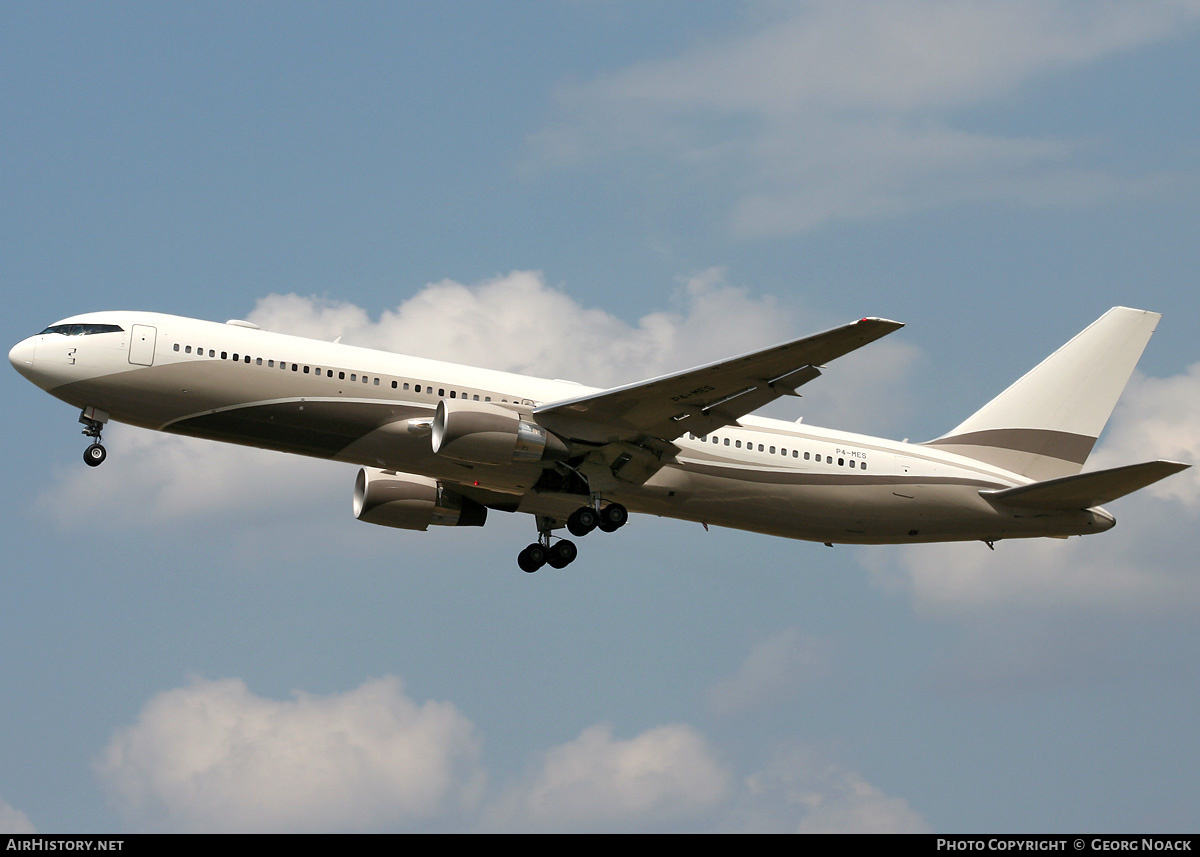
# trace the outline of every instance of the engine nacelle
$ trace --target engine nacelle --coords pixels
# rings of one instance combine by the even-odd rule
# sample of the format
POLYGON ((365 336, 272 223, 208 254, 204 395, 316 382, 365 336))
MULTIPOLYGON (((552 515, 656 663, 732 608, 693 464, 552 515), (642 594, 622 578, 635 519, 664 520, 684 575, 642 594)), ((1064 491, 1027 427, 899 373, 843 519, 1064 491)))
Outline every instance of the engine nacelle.
POLYGON ((456 526, 483 526, 486 520, 487 507, 444 488, 438 481, 417 475, 364 468, 358 473, 354 490, 353 507, 355 518, 361 521, 385 526, 424 531, 431 525, 456 526))
POLYGON ((517 412, 496 404, 442 399, 438 403, 431 434, 433 452, 454 460, 476 464, 503 465, 519 462, 555 461, 570 457, 569 446, 558 437, 537 424, 521 418, 517 412))

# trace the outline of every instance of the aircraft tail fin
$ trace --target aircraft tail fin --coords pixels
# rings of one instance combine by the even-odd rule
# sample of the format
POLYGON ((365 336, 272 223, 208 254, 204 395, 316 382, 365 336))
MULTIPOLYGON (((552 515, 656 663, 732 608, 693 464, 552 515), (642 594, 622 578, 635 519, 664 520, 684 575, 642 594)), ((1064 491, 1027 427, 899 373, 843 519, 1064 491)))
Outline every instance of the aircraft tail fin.
POLYGON ((1047 480, 1078 473, 1097 440, 1161 316, 1157 313, 1115 306, 949 433, 926 443, 1038 480, 1047 480))
POLYGON ((979 493, 987 499, 1013 506, 1044 510, 1064 510, 1086 509, 1107 503, 1154 483, 1190 466, 1179 462, 1159 460, 1149 462, 1066 476, 1000 490, 984 490, 979 493))

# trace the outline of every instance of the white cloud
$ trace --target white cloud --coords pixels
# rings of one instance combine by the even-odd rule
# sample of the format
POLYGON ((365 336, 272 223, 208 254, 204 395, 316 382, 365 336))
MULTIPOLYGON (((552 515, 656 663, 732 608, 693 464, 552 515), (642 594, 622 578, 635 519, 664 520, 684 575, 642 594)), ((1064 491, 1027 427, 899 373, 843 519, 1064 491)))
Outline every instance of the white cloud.
POLYGON ((93 525, 98 491, 103 491, 105 523, 124 527, 157 526, 172 520, 253 519, 279 517, 310 505, 312 497, 334 490, 346 496, 345 507, 348 513, 355 470, 348 465, 118 426, 105 432, 110 454, 102 468, 61 467, 36 501, 40 511, 67 527, 93 525))
MULTIPOLYGON (((1088 465, 1097 469, 1135 462, 1161 458, 1193 464, 1200 464, 1200 363, 1195 363, 1181 374, 1165 378, 1155 378, 1136 374, 1123 395, 1103 443, 1088 465)), ((1146 495, 1177 501, 1192 511, 1200 511, 1200 467, 1193 467, 1143 490, 1146 495)))
POLYGON ((767 768, 746 778, 734 817, 736 829, 752 832, 850 833, 929 833, 930 826, 904 799, 888 796, 857 773, 811 749, 799 747, 781 749, 767 768))
POLYGON ((955 123, 955 110, 1011 94, 1034 79, 1169 38, 1183 32, 1200 10, 1196 2, 1108 3, 1033 0, 964 3, 941 0, 862 0, 773 7, 759 27, 694 47, 673 58, 648 61, 560 90, 561 120, 534 136, 535 147, 550 159, 568 163, 616 152, 651 152, 672 168, 700 175, 710 191, 720 175, 729 176, 730 224, 735 231, 748 235, 785 234, 837 219, 874 217, 971 200, 1014 200, 1030 204, 1078 204, 1121 191, 1141 191, 1155 179, 1128 178, 1081 167, 1076 142, 977 132, 955 123))
MULTIPOLYGON (((296 691, 288 702, 253 695, 241 680, 200 681, 156 695, 143 708, 134 724, 117 731, 92 766, 110 803, 136 830, 180 832, 348 831, 442 829, 510 831, 685 830, 800 831, 924 831, 928 827, 903 799, 889 796, 854 771, 810 749, 786 748, 775 753, 766 769, 738 780, 720 760, 721 752, 695 728, 681 722, 649 728, 625 740, 604 723, 587 727, 574 739, 540 754, 523 778, 488 794, 488 776, 480 761, 482 741, 473 723, 449 702, 416 702, 406 695, 399 679, 387 676, 344 693, 321 696, 296 691)), ((27 819, 0 801, 0 828, 33 830, 27 819)))
POLYGON ((202 681, 158 695, 144 707, 136 724, 117 732, 94 767, 103 787, 120 812, 138 829, 178 831, 319 831, 394 828, 437 817, 470 804, 480 792, 479 740, 471 723, 452 704, 429 701, 419 704, 406 696, 398 678, 382 678, 342 694, 319 696, 296 692, 294 700, 283 702, 255 696, 240 680, 202 681))
POLYGON ((756 644, 737 671, 714 684, 707 692, 709 708, 719 715, 726 716, 759 708, 788 699, 802 686, 822 675, 827 664, 826 645, 821 641, 802 634, 798 629, 788 628, 756 644))
MULTIPOLYGON (((894 586, 896 571, 901 571, 918 611, 939 615, 972 617, 1014 609, 1047 615, 1066 610, 1166 616, 1194 610, 1200 602, 1200 582, 1194 567, 1200 511, 1200 468, 1192 467, 1110 505, 1119 525, 1108 533, 1066 540, 1012 540, 998 543, 993 553, 981 544, 926 545, 864 550, 862 561, 875 570, 882 586, 894 586)), ((1163 458, 1200 463, 1200 363, 1181 374, 1163 379, 1134 375, 1095 454, 1088 460, 1088 470, 1163 458)))
POLYGON ((549 287, 540 271, 517 271, 470 286, 447 280, 431 284, 374 320, 358 306, 291 295, 272 295, 260 300, 248 318, 265 328, 324 340, 342 336, 345 343, 543 377, 563 377, 599 387, 630 382, 770 344, 795 335, 788 312, 769 297, 753 298, 746 290, 729 285, 720 269, 697 273, 679 285, 672 298, 675 309, 647 314, 633 324, 598 308, 586 307, 562 291, 549 287))
POLYGON ((610 727, 601 724, 585 729, 576 740, 550 750, 528 783, 509 791, 490 812, 489 827, 529 830, 583 830, 612 829, 700 820, 705 813, 717 807, 725 795, 728 777, 705 740, 689 726, 674 724, 651 729, 627 740, 614 739, 610 727))
POLYGON ((2 799, 0 799, 0 834, 20 835, 36 833, 36 829, 26 814, 14 808, 2 799))

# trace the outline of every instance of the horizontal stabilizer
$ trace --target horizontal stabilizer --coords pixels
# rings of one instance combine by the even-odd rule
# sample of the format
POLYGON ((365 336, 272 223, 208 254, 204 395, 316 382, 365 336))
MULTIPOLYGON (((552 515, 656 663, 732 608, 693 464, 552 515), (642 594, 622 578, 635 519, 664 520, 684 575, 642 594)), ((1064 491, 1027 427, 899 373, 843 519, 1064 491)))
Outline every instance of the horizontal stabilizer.
POLYGON ((1082 473, 1000 490, 984 490, 979 493, 990 501, 1021 507, 1051 510, 1086 509, 1106 503, 1145 487, 1186 468, 1191 465, 1165 460, 1160 460, 1097 471, 1082 473))

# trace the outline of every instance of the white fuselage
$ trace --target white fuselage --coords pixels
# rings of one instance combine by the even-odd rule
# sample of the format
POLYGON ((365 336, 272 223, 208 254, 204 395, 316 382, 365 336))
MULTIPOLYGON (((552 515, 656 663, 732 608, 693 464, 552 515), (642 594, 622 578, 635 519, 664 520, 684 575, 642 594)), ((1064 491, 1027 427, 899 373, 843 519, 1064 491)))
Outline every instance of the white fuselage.
MULTIPOLYGON (((498 403, 529 417, 536 406, 593 392, 579 385, 279 334, 234 324, 221 324, 155 313, 105 312, 67 318, 58 325, 116 325, 122 330, 81 334, 42 333, 14 346, 9 361, 35 384, 76 407, 104 412, 111 419, 151 429, 290 452, 429 477, 477 494, 492 507, 563 518, 580 504, 580 497, 544 481, 545 462, 470 466, 434 454, 427 427, 440 399, 498 403)), ((819 542, 892 543, 1073 535, 1105 531, 1115 520, 1101 509, 1048 513, 1006 507, 988 501, 979 491, 1029 483, 1028 478, 939 449, 750 416, 736 426, 674 440, 674 450, 650 452, 627 443, 596 450, 580 468, 592 489, 634 511, 819 542), (624 470, 609 466, 623 448, 632 461, 624 470)))

